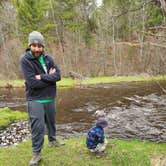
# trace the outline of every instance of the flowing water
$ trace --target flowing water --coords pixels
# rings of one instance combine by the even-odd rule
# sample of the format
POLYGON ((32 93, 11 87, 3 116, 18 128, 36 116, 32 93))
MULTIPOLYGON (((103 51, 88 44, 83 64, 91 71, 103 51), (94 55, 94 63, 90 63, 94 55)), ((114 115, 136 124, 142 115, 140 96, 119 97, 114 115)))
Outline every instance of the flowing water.
MULTIPOLYGON (((109 124, 106 130, 106 134, 109 138, 132 139, 137 139, 154 141, 159 142, 166 142, 166 94, 163 92, 161 87, 166 88, 166 82, 160 82, 160 84, 155 82, 150 83, 127 83, 105 84, 84 87, 82 88, 58 89, 58 93, 56 102, 57 112, 56 120, 57 128, 57 134, 62 136, 66 138, 73 136, 78 136, 82 135, 86 133, 88 129, 94 125, 97 118, 103 116, 108 119, 109 124)), ((0 88, 0 107, 10 107, 10 108, 22 111, 26 111, 26 106, 24 89, 21 88, 11 89, 0 88)))

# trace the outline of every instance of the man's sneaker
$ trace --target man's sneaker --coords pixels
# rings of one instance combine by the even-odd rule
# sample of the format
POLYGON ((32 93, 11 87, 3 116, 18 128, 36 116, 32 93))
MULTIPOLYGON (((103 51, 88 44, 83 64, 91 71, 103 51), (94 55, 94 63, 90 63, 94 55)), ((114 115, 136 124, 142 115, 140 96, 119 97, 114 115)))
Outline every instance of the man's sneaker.
POLYGON ((48 144, 49 147, 58 146, 56 147, 61 146, 65 145, 65 143, 64 142, 60 142, 56 140, 53 141, 50 141, 48 144))
POLYGON ((29 163, 29 166, 37 166, 41 159, 41 157, 40 153, 33 153, 33 156, 29 163))

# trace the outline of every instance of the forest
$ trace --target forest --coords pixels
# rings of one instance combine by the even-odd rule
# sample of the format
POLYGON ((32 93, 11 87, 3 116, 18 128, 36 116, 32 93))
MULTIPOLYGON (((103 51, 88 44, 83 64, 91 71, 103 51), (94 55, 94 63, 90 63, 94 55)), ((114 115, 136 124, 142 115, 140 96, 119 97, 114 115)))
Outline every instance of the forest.
POLYGON ((166 16, 166 0, 80 0, 0 0, 0 70, 1 68, 0 79, 20 79, 22 78, 19 66, 19 61, 20 57, 28 46, 28 35, 31 31, 36 30, 40 32, 44 35, 46 44, 45 50, 52 55, 62 72, 63 77, 68 77, 71 71, 87 77, 102 76, 135 76, 139 75, 148 76, 165 75, 166 71, 166 16))

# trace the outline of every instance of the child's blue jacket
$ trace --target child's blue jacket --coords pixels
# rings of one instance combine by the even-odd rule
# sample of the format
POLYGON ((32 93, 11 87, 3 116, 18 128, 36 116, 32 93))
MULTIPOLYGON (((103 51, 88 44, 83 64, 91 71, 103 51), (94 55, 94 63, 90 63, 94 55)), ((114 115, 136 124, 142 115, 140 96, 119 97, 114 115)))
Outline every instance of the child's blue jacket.
POLYGON ((89 130, 87 133, 86 142, 87 146, 89 149, 93 149, 97 147, 96 146, 100 143, 104 143, 104 137, 105 139, 104 132, 103 128, 99 126, 96 126, 90 129, 89 130))

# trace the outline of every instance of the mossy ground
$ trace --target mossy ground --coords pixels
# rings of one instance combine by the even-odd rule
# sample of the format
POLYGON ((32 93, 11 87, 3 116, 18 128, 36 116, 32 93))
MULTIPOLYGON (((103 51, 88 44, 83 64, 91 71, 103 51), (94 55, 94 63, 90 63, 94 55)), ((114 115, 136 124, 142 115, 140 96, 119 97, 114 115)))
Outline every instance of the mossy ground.
POLYGON ((6 126, 10 124, 16 120, 22 119, 26 119, 28 117, 27 113, 23 112, 25 113, 23 113, 19 111, 14 111, 6 107, 7 108, 0 108, 0 129, 1 129, 6 126))

